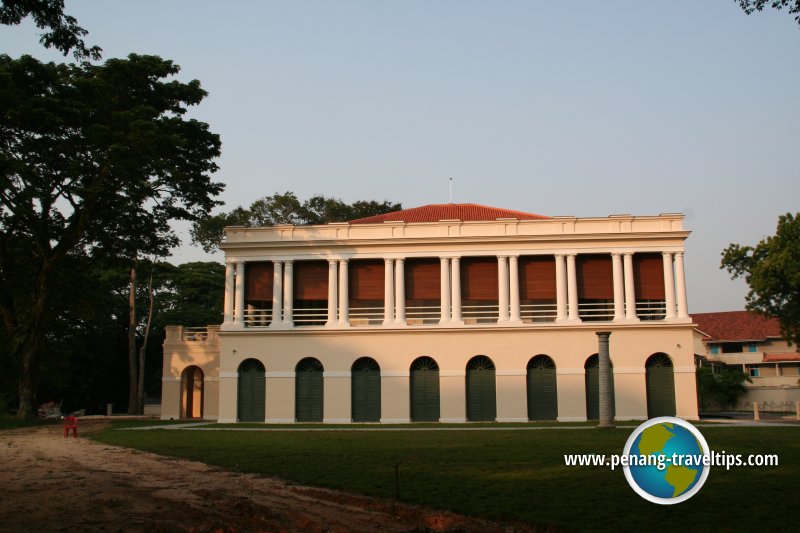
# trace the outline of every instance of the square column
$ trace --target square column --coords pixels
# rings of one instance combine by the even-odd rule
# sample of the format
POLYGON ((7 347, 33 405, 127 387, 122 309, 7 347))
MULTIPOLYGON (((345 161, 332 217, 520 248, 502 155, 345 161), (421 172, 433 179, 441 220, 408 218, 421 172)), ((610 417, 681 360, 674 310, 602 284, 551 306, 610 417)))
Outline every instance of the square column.
POLYGON ((245 266, 244 262, 238 262, 236 265, 235 292, 234 324, 239 327, 244 327, 244 304, 245 274, 245 266))
POLYGON ((566 256, 567 270, 567 283, 568 305, 568 319, 572 322, 580 322, 577 284, 576 265, 576 254, 571 254, 566 256))
POLYGON ((463 326, 461 294, 460 269, 460 258, 454 256, 451 260, 451 289, 452 301, 451 314, 452 316, 451 323, 463 326))
POLYGON ((507 256, 497 256, 498 264, 498 323, 504 323, 508 322, 509 302, 509 292, 507 256))
POLYGON ((450 262, 449 258, 443 257, 440 260, 440 307, 441 311, 440 318, 440 324, 448 324, 451 320, 451 296, 450 273, 450 262))
POLYGON ((385 287, 384 296, 384 316, 383 325, 388 326, 394 322, 394 309, 395 305, 393 277, 394 265, 394 259, 385 259, 384 276, 384 283, 385 287))
POLYGON ((518 256, 509 256, 510 293, 510 322, 514 324, 521 324, 520 307, 519 267, 518 262, 518 256))
POLYGON ((277 330, 283 326, 282 314, 282 301, 283 273, 283 262, 279 261, 273 261, 273 290, 272 313, 272 317, 270 327, 277 330))
POLYGON ((225 282, 224 305, 224 311, 223 324, 227 325, 233 323, 234 301, 235 279, 235 265, 231 262, 226 262, 225 267, 225 282))
POLYGON ((672 253, 668 252, 662 252, 664 274, 665 292, 666 309, 665 320, 676 318, 675 288, 673 268, 672 253))
POLYGON ((623 257, 624 271, 625 312, 626 312, 626 321, 639 321, 637 314, 633 266, 633 253, 625 253, 623 257))
POLYGON ((613 290, 614 300, 614 316, 613 320, 618 322, 624 320, 624 297, 623 274, 623 266, 621 254, 617 253, 612 253, 613 290))
POLYGON ((285 326, 292 327, 293 325, 293 261, 289 260, 285 261, 284 272, 283 308, 283 322, 285 326))
POLYGON ((567 294, 566 275, 565 256, 560 254, 555 254, 556 280, 556 299, 557 311, 556 322, 562 322, 567 320, 567 294))
POLYGON ((326 327, 332 327, 336 325, 337 321, 337 270, 338 260, 328 260, 328 291, 327 314, 327 318, 326 327))
POLYGON ((688 318, 687 298, 684 265, 684 252, 676 252, 674 256, 675 258, 675 275, 677 298, 678 318, 683 319, 688 318))
POLYGON ((348 264, 348 260, 339 260, 339 280, 338 297, 339 315, 338 324, 341 326, 349 326, 349 285, 348 264))
POLYGON ((401 325, 406 325, 405 292, 404 258, 399 258, 395 260, 395 305, 396 309, 395 314, 395 323, 401 325))

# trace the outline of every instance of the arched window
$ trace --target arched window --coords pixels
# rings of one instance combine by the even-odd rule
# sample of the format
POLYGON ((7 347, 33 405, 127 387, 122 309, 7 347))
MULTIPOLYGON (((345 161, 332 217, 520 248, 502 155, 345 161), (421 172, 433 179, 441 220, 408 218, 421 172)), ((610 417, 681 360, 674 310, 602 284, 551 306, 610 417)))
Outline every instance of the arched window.
POLYGON ((305 358, 298 362, 296 369, 296 404, 296 418, 298 422, 323 422, 323 417, 324 380, 323 375, 324 368, 320 361, 314 358, 305 358))
POLYGON ((558 415, 556 369, 554 361, 548 355, 537 355, 530 360, 527 366, 527 382, 528 414, 529 420, 556 420, 558 415))
POLYGON ((354 362, 351 368, 352 420, 356 422, 379 422, 381 414, 381 386, 380 367, 374 359, 367 357, 362 357, 354 362))
POLYGON ((410 386, 411 418, 412 422, 435 422, 440 420, 440 400, 439 367, 435 360, 425 355, 414 360, 410 367, 410 386))
POLYGON ((648 358, 645 365, 646 373, 647 417, 652 418, 662 416, 675 416, 676 412, 674 377, 673 364, 669 356, 663 353, 655 353, 648 358))
POLYGON ((496 397, 495 366, 491 359, 484 355, 474 356, 467 364, 466 373, 467 419, 471 421, 494 421, 496 417, 496 397))
POLYGON ((238 420, 244 422, 264 422, 265 418, 265 367, 261 362, 255 359, 246 359, 238 366, 238 420))

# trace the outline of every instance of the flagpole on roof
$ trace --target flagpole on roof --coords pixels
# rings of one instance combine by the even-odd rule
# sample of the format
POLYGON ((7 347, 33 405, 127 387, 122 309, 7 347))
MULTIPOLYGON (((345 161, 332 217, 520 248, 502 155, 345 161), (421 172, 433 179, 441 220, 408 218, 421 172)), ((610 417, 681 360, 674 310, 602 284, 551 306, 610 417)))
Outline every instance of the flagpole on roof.
POLYGON ((453 202, 453 177, 450 177, 449 180, 449 203, 452 204, 453 202))

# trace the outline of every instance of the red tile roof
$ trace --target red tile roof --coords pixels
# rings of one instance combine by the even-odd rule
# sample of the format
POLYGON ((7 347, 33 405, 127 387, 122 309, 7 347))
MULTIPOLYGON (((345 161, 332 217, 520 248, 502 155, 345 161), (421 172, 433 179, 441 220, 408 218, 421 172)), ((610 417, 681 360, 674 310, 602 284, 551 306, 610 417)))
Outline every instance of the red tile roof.
POLYGON ((764 355, 763 362, 771 362, 794 361, 800 361, 800 353, 795 352, 791 353, 772 353, 764 355))
POLYGON ((778 320, 747 311, 732 311, 730 312, 700 313, 691 315, 694 322, 698 324, 698 329, 710 336, 710 341, 727 341, 764 340, 768 337, 780 337, 780 330, 778 320))
POLYGON ((521 220, 538 220, 552 218, 547 216, 468 203, 466 204, 433 204, 349 221, 353 224, 368 224, 398 221, 409 223, 430 222, 437 222, 443 220, 478 221, 494 221, 501 218, 509 218, 521 220))

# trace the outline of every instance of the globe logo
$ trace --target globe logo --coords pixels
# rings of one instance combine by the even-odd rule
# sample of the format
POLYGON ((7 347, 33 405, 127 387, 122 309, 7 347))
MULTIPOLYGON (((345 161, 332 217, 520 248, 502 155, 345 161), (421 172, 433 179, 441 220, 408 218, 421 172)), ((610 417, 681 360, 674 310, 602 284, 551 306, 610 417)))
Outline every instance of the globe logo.
POLYGON ((648 420, 636 428, 627 440, 623 454, 629 458, 628 464, 623 464, 623 469, 628 482, 635 492, 649 501, 659 504, 674 504, 682 502, 690 498, 699 491, 707 479, 710 467, 710 450, 704 436, 691 424, 681 419, 672 417, 659 417, 648 420))

